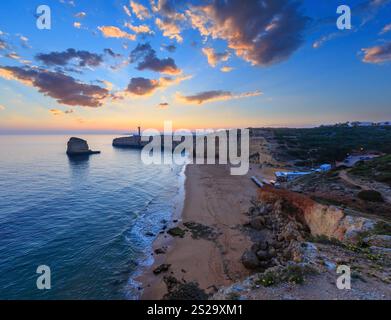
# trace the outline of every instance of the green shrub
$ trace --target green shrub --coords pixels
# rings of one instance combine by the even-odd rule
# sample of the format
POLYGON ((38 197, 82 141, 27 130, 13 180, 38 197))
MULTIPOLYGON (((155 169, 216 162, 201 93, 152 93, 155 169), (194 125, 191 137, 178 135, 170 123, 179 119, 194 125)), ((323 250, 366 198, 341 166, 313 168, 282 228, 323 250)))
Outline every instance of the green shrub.
POLYGON ((381 194, 378 192, 374 190, 363 190, 358 193, 358 197, 361 199, 365 201, 376 202, 384 202, 384 200, 381 194))

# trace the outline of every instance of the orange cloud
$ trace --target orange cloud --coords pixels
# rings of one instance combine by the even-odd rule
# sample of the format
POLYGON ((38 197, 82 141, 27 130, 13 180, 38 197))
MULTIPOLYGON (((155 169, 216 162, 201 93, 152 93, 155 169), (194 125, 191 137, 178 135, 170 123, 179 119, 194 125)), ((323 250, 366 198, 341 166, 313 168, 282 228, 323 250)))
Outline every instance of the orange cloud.
POLYGON ((221 71, 226 73, 231 72, 234 68, 233 67, 225 66, 220 69, 221 71))
POLYGON ((126 22, 125 25, 125 27, 129 28, 129 29, 138 34, 143 33, 152 34, 153 32, 148 25, 143 25, 135 26, 130 23, 126 22))
POLYGON ((102 33, 104 37, 109 38, 122 38, 134 41, 135 39, 136 41, 136 35, 127 33, 128 32, 123 31, 117 27, 113 26, 100 26, 102 27, 98 27, 98 28, 102 33))
POLYGON ((188 104, 197 104, 199 105, 210 102, 221 101, 251 97, 262 95, 262 92, 258 91, 249 92, 238 94, 234 94, 230 91, 216 90, 206 91, 195 94, 196 95, 185 96, 177 92, 175 98, 180 102, 188 104))
POLYGON ((144 6, 134 1, 131 1, 130 3, 130 7, 131 7, 133 12, 137 17, 138 19, 142 20, 147 19, 150 17, 150 13, 148 9, 144 6))
POLYGON ((141 77, 133 78, 131 79, 129 84, 127 88, 123 91, 116 94, 116 98, 119 99, 130 96, 131 97, 147 97, 151 96, 159 89, 163 89, 173 85, 179 84, 180 83, 191 78, 191 76, 180 76, 175 78, 169 77, 162 77, 158 79, 149 79, 141 77))
POLYGON ((209 65, 213 67, 217 67, 215 66, 220 62, 224 61, 224 62, 228 60, 230 56, 229 52, 218 53, 212 48, 203 48, 202 51, 207 58, 209 65))
POLYGON ((378 64, 391 61, 391 41, 388 42, 382 45, 361 49, 364 53, 364 55, 363 62, 367 63, 371 63, 378 64))
POLYGON ((170 39, 174 39, 179 43, 183 42, 183 38, 180 34, 181 31, 179 25, 171 19, 164 19, 156 18, 155 22, 158 27, 162 32, 163 30, 163 36, 167 37, 170 39))

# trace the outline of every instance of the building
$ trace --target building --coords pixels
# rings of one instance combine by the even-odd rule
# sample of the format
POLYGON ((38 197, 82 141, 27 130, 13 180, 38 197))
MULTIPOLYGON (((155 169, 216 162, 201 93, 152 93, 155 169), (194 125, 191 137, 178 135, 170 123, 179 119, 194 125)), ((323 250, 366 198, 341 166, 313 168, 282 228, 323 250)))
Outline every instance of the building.
POLYGON ((314 172, 309 171, 307 172, 275 172, 276 180, 278 182, 288 182, 293 180, 299 177, 313 173, 314 172))
POLYGON ((321 172, 326 172, 331 170, 332 168, 331 164, 324 164, 319 167, 319 168, 321 172))

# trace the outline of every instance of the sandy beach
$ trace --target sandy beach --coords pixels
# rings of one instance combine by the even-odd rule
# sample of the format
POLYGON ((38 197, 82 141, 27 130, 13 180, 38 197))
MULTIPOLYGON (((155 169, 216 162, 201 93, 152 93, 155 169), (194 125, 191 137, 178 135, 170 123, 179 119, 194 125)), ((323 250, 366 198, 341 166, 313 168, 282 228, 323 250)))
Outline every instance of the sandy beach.
POLYGON ((163 280, 164 276, 170 275, 181 281, 198 283, 200 288, 211 294, 218 288, 242 279, 249 275, 240 261, 243 251, 251 245, 250 239, 242 230, 241 226, 249 219, 245 214, 250 204, 251 199, 255 198, 257 189, 255 185, 250 179, 251 171, 245 176, 230 176, 229 167, 222 165, 188 165, 186 169, 185 200, 182 216, 179 218, 178 227, 185 229, 184 224, 194 222, 212 228, 217 235, 215 239, 194 238, 191 232, 187 231, 183 238, 177 237, 173 238, 166 234, 162 235, 155 241, 154 249, 167 247, 167 253, 155 256, 155 263, 138 280, 142 282, 144 288, 142 299, 161 299, 167 292, 166 285, 163 280), (152 271, 162 263, 171 265, 167 272, 156 275, 152 271))

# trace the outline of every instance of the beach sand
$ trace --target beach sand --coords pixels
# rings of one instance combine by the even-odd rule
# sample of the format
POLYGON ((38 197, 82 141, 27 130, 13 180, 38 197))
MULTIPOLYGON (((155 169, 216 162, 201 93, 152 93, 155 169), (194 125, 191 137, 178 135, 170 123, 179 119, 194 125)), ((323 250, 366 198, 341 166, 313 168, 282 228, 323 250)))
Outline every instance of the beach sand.
POLYGON ((194 239, 191 232, 187 232, 184 238, 173 238, 166 234, 162 235, 155 241, 154 248, 169 247, 165 255, 155 255, 155 262, 152 267, 145 271, 137 280, 143 283, 144 289, 142 299, 161 299, 168 290, 162 278, 166 275, 171 275, 180 280, 188 282, 197 282, 200 288, 211 294, 215 289, 245 278, 249 274, 240 261, 244 251, 251 246, 250 238, 242 231, 242 225, 248 221, 246 214, 250 205, 250 200, 255 199, 257 188, 250 178, 253 173, 251 169, 247 176, 231 176, 227 165, 188 165, 186 169, 185 200, 182 215, 177 225, 184 229, 183 223, 190 222, 195 222, 212 228, 219 234, 217 238, 212 240, 202 239, 194 239), (153 275, 153 270, 162 263, 171 265, 169 271, 158 275, 153 275))

